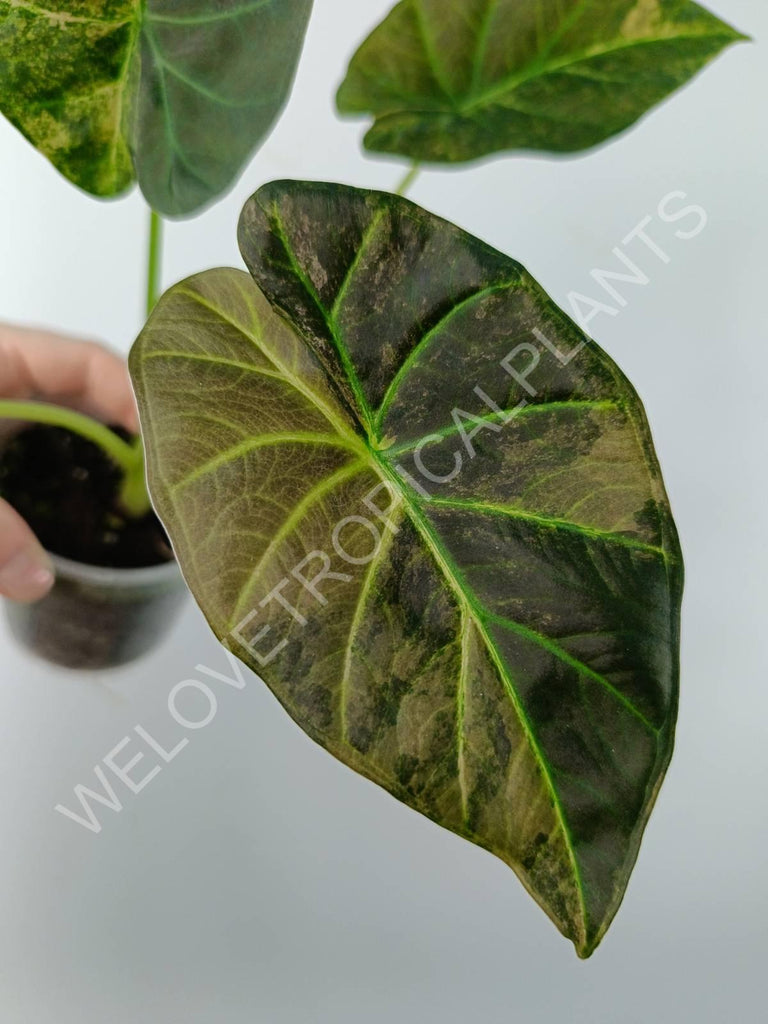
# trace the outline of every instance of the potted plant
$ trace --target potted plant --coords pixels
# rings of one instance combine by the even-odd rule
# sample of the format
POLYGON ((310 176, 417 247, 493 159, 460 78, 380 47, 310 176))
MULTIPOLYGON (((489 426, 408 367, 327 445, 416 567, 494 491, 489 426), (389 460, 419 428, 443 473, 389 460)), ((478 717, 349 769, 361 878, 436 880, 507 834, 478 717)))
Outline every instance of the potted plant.
MULTIPOLYGON (((503 858, 584 958, 594 951, 618 909, 672 751, 678 692, 679 621, 683 576, 680 548, 642 403, 615 363, 564 314, 519 263, 402 197, 327 183, 284 181, 265 185, 245 204, 238 231, 247 270, 211 269, 171 288, 154 308, 130 355, 151 496, 191 590, 221 642, 260 675, 302 729, 335 756, 423 814, 503 858)), ((621 132, 740 35, 695 3, 612 0, 590 4, 539 3, 403 0, 359 49, 338 95, 341 112, 373 114, 367 147, 420 161, 456 163, 515 148, 561 153, 581 151, 621 132)), ((248 8, 216 3, 209 14, 147 13, 141 60, 130 81, 155 84, 131 112, 148 124, 169 110, 159 36, 248 8)), ((138 442, 123 447, 122 507, 139 500, 138 442)), ((218 102, 222 95, 207 79, 203 97, 218 102)))

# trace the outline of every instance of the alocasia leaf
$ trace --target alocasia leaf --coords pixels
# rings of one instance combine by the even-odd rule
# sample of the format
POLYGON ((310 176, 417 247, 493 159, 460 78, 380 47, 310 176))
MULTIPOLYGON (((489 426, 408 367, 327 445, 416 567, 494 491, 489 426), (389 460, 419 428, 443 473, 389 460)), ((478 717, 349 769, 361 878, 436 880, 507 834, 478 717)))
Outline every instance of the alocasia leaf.
POLYGON ((341 760, 424 814, 506 861, 583 957, 594 950, 619 906, 672 748, 677 702, 681 554, 643 408, 634 390, 612 361, 567 318, 519 264, 402 198, 335 185, 282 182, 264 187, 245 206, 240 225, 240 247, 256 282, 239 270, 212 270, 178 285, 164 296, 130 355, 147 450, 151 492, 193 592, 220 640, 261 675, 302 729, 341 760))
POLYGON ((313 0, 40 0, 0 0, 0 109, 69 180, 96 196, 121 194, 136 178, 151 207, 168 216, 188 215, 226 191, 271 128, 289 93, 313 0))
POLYGON ((466 161, 501 150, 534 150, 559 153, 582 150, 602 142, 633 124, 639 117, 688 80, 727 45, 745 37, 691 0, 402 0, 364 42, 353 59, 338 95, 339 110, 347 114, 370 114, 376 119, 365 140, 368 149, 429 161, 466 161))

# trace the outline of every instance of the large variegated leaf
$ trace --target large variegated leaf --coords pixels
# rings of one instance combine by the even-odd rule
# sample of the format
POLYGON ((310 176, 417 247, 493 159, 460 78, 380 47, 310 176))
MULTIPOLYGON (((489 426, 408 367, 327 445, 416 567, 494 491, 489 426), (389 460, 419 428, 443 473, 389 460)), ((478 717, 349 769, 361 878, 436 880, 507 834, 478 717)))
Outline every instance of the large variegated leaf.
POLYGON ((239 229, 242 252, 263 293, 242 271, 214 270, 186 281, 164 296, 130 356, 147 449, 151 493, 175 545, 185 576, 219 639, 259 672, 298 724, 334 755, 432 819, 506 860, 582 956, 594 950, 622 899, 642 834, 671 753, 677 703, 678 621, 683 572, 676 534, 641 402, 618 368, 568 320, 520 265, 404 199, 332 185, 276 182, 247 203, 239 229))
POLYGON ((269 130, 287 98, 313 0, 40 0, 0 0, 0 109, 65 176, 84 190, 99 196, 114 196, 128 188, 136 177, 151 207, 169 216, 187 215, 226 191, 269 130))
POLYGON ((430 161, 466 161, 500 150, 578 151, 596 145, 633 124, 640 116, 688 80, 727 45, 744 37, 691 0, 402 0, 359 48, 337 97, 341 113, 370 113, 376 120, 366 137, 367 148, 430 161))

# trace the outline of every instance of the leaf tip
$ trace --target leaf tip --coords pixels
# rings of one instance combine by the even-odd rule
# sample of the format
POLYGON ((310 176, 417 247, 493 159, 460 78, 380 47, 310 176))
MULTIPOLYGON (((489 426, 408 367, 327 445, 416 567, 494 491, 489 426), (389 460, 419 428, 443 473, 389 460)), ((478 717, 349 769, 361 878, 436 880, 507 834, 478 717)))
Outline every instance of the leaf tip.
POLYGON ((599 945, 602 937, 601 936, 589 939, 582 942, 574 941, 574 948, 579 960, 585 961, 591 958, 599 945))

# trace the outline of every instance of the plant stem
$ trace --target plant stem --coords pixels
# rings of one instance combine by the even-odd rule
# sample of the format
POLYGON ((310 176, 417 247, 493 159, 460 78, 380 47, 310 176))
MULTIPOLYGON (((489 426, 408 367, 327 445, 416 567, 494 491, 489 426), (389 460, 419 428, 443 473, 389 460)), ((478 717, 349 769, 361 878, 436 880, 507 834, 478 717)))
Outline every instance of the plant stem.
POLYGON ((149 317, 159 297, 161 286, 163 226, 161 216, 155 211, 150 209, 149 228, 149 243, 147 263, 147 297, 146 312, 149 317))
POLYGON ((399 196, 404 196, 413 184, 420 172, 420 165, 418 162, 414 162, 398 186, 395 193, 399 196))
POLYGON ((148 512, 151 506, 144 481, 144 455, 142 446, 124 441, 103 424, 75 411, 44 403, 29 401, 0 400, 0 419, 19 420, 58 427, 69 430, 97 445, 123 472, 123 481, 120 493, 121 505, 130 516, 139 517, 148 512))

